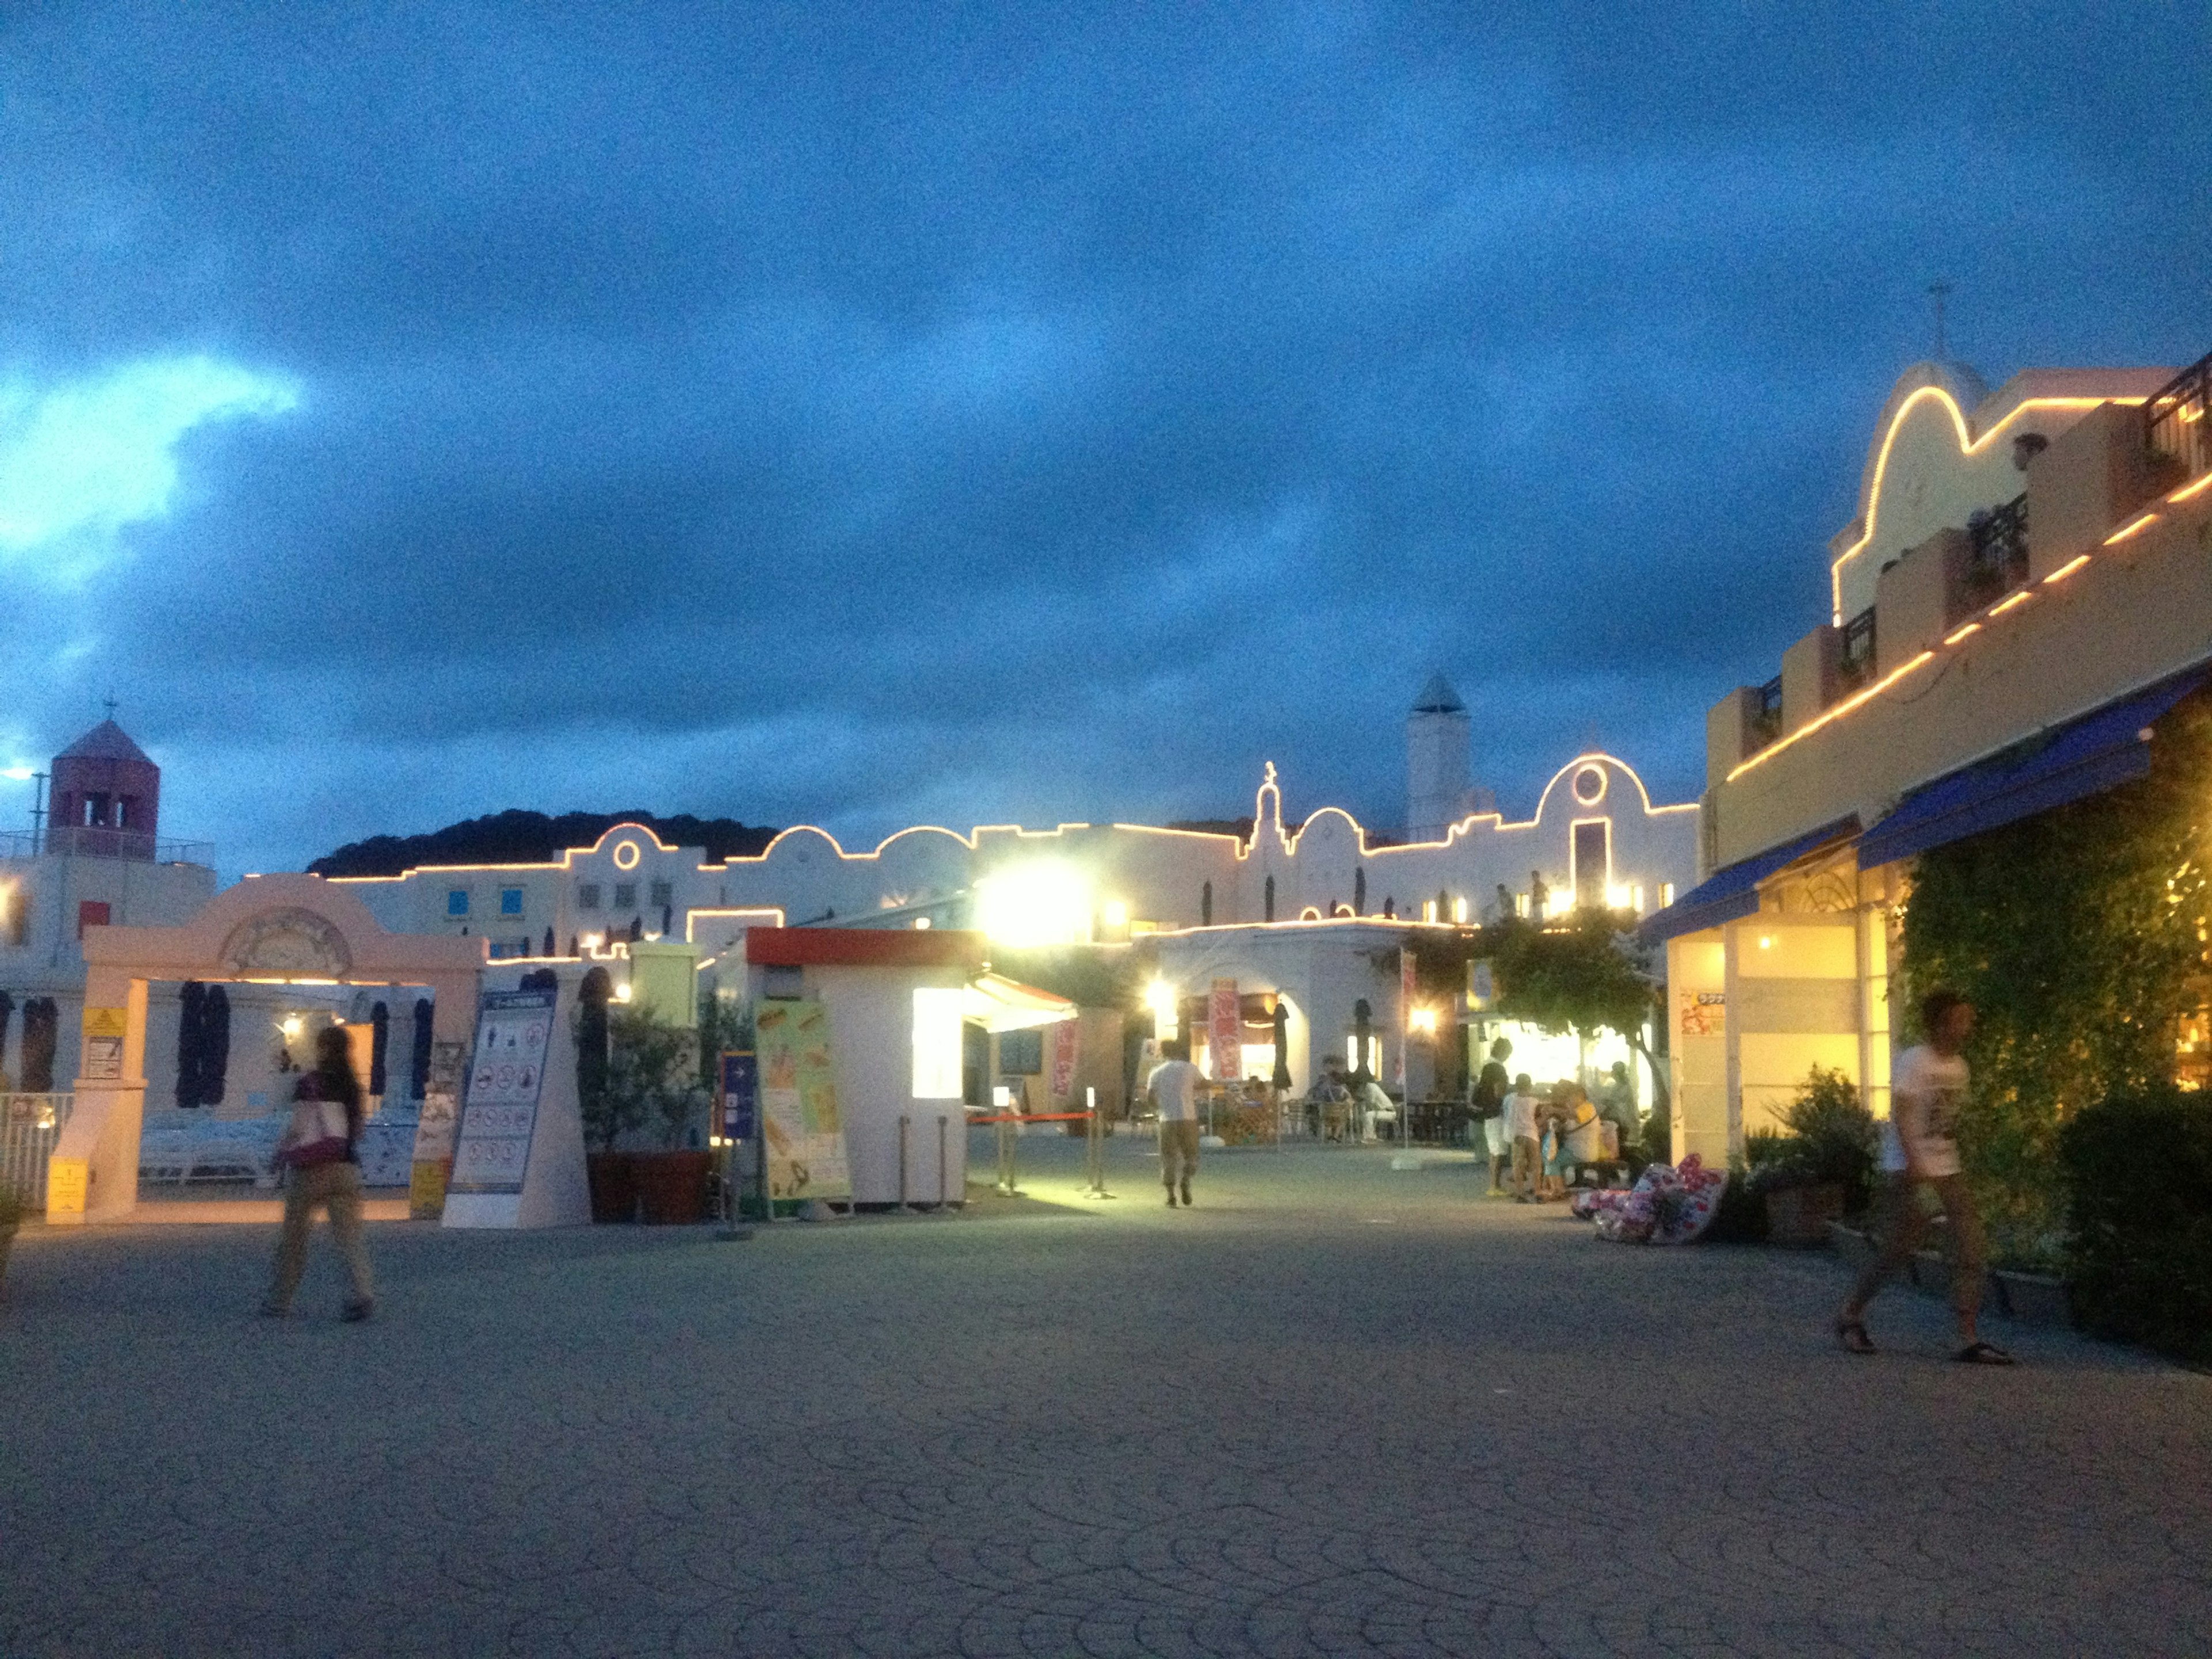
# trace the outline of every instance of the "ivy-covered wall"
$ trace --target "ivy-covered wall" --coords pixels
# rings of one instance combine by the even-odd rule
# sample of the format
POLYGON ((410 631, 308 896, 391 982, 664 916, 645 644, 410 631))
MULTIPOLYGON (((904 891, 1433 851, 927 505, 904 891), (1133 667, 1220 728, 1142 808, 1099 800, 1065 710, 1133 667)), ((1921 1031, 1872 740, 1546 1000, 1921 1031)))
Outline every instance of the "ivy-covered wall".
POLYGON ((1923 854, 1917 862, 1903 922, 1902 975, 1892 986, 1900 1043, 1917 1040, 1916 1002, 1928 989, 1948 985, 1971 999, 1981 1016, 1967 1054, 1975 1084, 1960 1134, 1961 1153, 1990 1222, 1996 1259, 2021 1265, 2057 1265, 2062 1255, 2066 1212, 2057 1134, 2069 1115, 2118 1092, 2132 1092, 2173 1077, 2177 1021, 2207 1001, 2208 823, 2212 823, 2212 714, 2193 699, 2159 724, 2149 778, 1923 854))

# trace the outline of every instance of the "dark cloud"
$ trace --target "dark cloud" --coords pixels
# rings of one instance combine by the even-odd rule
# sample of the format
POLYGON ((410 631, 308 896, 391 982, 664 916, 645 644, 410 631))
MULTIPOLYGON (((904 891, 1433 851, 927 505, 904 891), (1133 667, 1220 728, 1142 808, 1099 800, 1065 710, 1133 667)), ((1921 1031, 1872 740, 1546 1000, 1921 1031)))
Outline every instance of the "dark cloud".
POLYGON ((1480 775, 1520 806, 1577 744, 1605 742, 1675 799, 1701 785, 1703 709, 1731 684, 1764 677, 1823 603, 1821 544, 1850 512, 1869 424, 1896 373, 1926 348, 1926 281, 1955 283, 1954 341, 1994 380, 2027 364, 2183 362, 2202 353, 2212 137, 2184 114, 2212 24, 2148 4, 2033 21, 2000 6, 1555 7, 1051 8, 24 9, 0 26, 2 436, 54 395, 189 357, 289 388, 289 412, 189 398, 132 453, 174 459, 166 502, 1 550, 15 757, 51 753, 110 688, 169 770, 174 828, 220 838, 233 867, 295 865, 341 841, 521 804, 556 811, 621 799, 872 836, 906 822, 1210 816, 1242 810, 1261 757, 1278 760, 1300 808, 1335 799, 1386 824, 1401 811, 1399 722, 1411 690, 1441 665, 1475 708, 1480 775))

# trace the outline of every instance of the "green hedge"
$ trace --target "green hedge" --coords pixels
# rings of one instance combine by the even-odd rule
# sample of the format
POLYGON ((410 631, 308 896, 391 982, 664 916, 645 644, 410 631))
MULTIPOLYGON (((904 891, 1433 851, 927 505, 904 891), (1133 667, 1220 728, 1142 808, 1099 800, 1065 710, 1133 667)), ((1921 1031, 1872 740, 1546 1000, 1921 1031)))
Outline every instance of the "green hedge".
POLYGON ((2143 1344, 2194 1364, 2212 1364, 2212 1099, 2166 1087, 2116 1096, 2074 1115, 2059 1133, 2060 1154, 2068 1184, 2075 1307, 2082 1326, 2100 1334, 2143 1344))

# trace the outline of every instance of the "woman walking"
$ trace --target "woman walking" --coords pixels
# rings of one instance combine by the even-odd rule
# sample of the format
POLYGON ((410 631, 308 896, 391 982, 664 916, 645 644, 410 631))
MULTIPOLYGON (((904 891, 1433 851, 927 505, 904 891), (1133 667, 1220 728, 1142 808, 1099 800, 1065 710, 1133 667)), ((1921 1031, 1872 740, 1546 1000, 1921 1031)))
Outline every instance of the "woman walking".
POLYGON ((362 1091, 353 1068, 345 1029, 332 1025, 317 1034, 315 1066, 295 1085, 292 1119, 278 1144, 276 1157, 290 1171, 272 1287, 260 1311, 270 1317, 286 1317, 303 1271, 313 1212, 319 1204, 327 1209, 331 1231, 349 1275, 352 1292, 343 1305, 342 1317, 349 1322, 366 1320, 374 1310, 373 1283, 362 1228, 362 1189, 356 1149, 363 1119, 362 1091))

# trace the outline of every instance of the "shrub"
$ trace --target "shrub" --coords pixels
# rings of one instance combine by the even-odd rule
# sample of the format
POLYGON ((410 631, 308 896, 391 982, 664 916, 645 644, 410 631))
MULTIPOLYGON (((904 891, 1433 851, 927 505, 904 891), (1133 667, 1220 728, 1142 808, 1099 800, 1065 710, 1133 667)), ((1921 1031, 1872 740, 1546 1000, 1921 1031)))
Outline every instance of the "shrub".
POLYGON ((653 1123, 663 1148, 684 1146, 687 1132, 704 1123, 708 1091, 699 1075, 699 1045, 696 1033, 676 1025, 643 1005, 617 1004, 608 1010, 609 1063, 605 1094, 612 1116, 627 1127, 653 1123))
POLYGON ((2084 1327, 2100 1334, 2143 1344, 2194 1364, 2212 1364, 2212 1101, 2164 1085, 2112 1097, 2075 1115, 2059 1131, 2059 1148, 2068 1192, 2070 1253, 2075 1312, 2084 1327))
POLYGON ((1787 1133, 1782 1160, 1797 1184, 1837 1184, 1844 1188, 1846 1212, 1856 1213, 1865 1209, 1870 1199, 1879 1142, 1877 1123, 1862 1102, 1857 1086, 1840 1070, 1814 1066, 1783 1117, 1787 1133))

